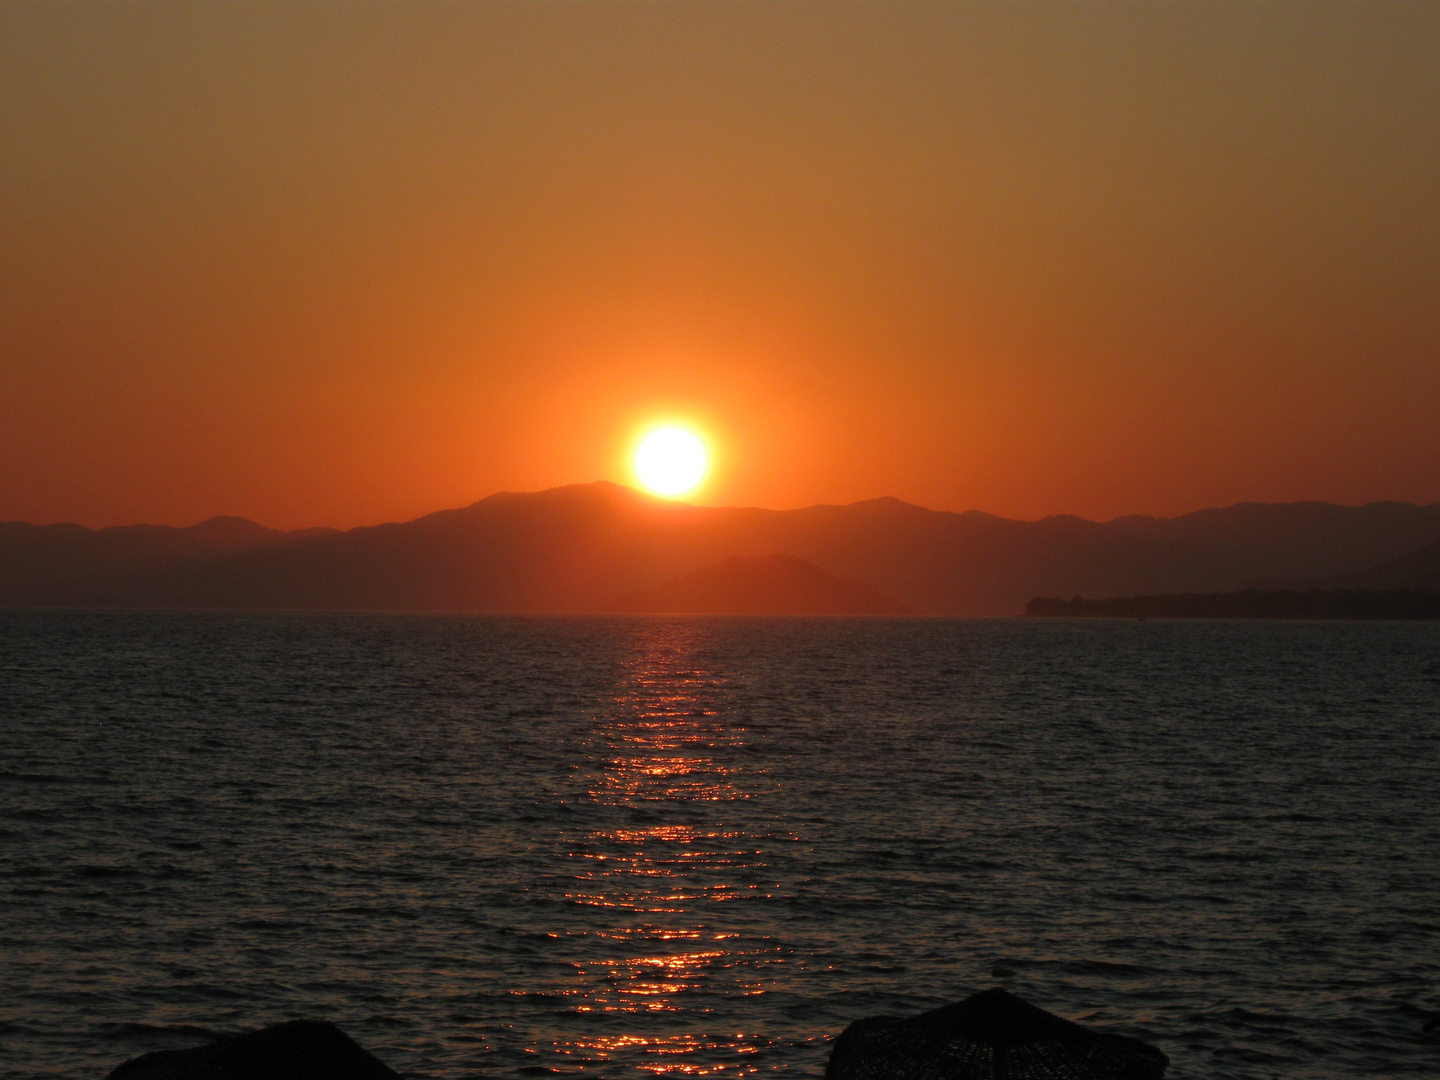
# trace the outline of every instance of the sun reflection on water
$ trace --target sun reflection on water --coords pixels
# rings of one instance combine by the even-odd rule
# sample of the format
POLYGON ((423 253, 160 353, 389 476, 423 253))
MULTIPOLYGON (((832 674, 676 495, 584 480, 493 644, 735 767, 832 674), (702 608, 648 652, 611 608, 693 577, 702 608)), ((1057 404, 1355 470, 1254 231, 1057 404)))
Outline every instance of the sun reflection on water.
POLYGON ((759 967, 783 961, 782 950, 767 939, 746 938, 729 912, 746 900, 771 895, 763 849, 768 838, 745 834, 727 823, 724 805, 754 797, 757 777, 727 763, 744 744, 746 729, 729 704, 734 697, 725 674, 704 666, 697 627, 681 623, 658 623, 642 628, 624 679, 606 715, 598 718, 587 748, 586 794, 598 824, 571 832, 564 855, 570 865, 563 899, 592 912, 586 937, 595 948, 587 958, 573 962, 577 1013, 610 1025, 553 1045, 563 1071, 567 1060, 582 1068, 625 1066, 644 1073, 743 1076, 758 1071, 755 1057, 766 1041, 756 1033, 713 1034, 713 995, 764 993, 759 967))

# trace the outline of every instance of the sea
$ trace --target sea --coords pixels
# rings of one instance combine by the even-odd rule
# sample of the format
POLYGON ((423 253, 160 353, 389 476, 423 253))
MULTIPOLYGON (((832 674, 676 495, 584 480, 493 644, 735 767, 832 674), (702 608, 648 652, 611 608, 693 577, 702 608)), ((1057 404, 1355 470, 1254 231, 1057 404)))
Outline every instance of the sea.
POLYGON ((302 1016, 330 1020, 405 1077, 821 1077, 835 1036, 858 1017, 912 1015, 996 985, 1089 1028, 1142 1038, 1169 1054, 1171 1080, 1440 1077, 1440 1033, 1423 1031, 1440 1000, 1440 624, 1371 622, 748 618, 7 611, 0 626, 0 1077, 102 1078, 127 1058, 302 1016))

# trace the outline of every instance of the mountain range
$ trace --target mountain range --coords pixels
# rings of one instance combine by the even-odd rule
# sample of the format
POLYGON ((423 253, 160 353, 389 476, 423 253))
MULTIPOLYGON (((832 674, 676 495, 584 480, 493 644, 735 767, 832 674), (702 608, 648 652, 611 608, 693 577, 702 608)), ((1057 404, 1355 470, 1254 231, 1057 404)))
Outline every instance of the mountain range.
POLYGON ((1242 504, 1169 518, 1131 516, 1100 523, 1066 515, 1022 522, 978 512, 937 512, 890 498, 789 510, 699 506, 659 498, 600 481, 534 493, 499 493, 465 508, 441 511, 412 521, 340 530, 277 531, 240 518, 216 518, 187 528, 141 525, 92 530, 75 525, 0 524, 0 607, 77 606, 597 613, 624 596, 739 558, 788 555, 810 562, 821 572, 868 586, 919 615, 1015 615, 1035 596, 1122 596, 1151 593, 1221 592, 1254 586, 1404 587, 1440 580, 1440 504, 1373 503, 1353 508, 1324 503, 1242 504))

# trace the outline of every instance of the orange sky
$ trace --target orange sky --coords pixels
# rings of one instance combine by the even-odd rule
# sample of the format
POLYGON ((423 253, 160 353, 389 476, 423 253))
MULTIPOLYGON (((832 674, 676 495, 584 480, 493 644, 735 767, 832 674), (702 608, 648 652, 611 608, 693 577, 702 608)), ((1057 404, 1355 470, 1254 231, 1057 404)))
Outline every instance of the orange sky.
POLYGON ((1440 4, 1170 4, 651 2, 54 4, 0 4, 0 520, 188 523, 227 512, 283 527, 405 519, 507 490, 628 477, 624 456, 638 427, 659 418, 688 418, 713 438, 717 470, 695 501, 785 507, 893 495, 928 506, 1017 516, 1171 514, 1244 500, 1440 501, 1440 4))

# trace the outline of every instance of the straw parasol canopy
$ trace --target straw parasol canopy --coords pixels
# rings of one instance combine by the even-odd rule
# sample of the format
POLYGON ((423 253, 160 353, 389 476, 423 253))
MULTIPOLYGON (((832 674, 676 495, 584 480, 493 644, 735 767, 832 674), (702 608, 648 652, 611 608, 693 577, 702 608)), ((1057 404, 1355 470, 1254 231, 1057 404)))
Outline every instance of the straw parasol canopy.
POLYGON ((826 1080, 1160 1080, 1169 1062, 1165 1054, 1140 1040, 1113 1034, 1095 1032, 1054 1015, 998 988, 977 993, 963 1001, 908 1018, 876 1017, 854 1021, 837 1039, 825 1074, 826 1080))

